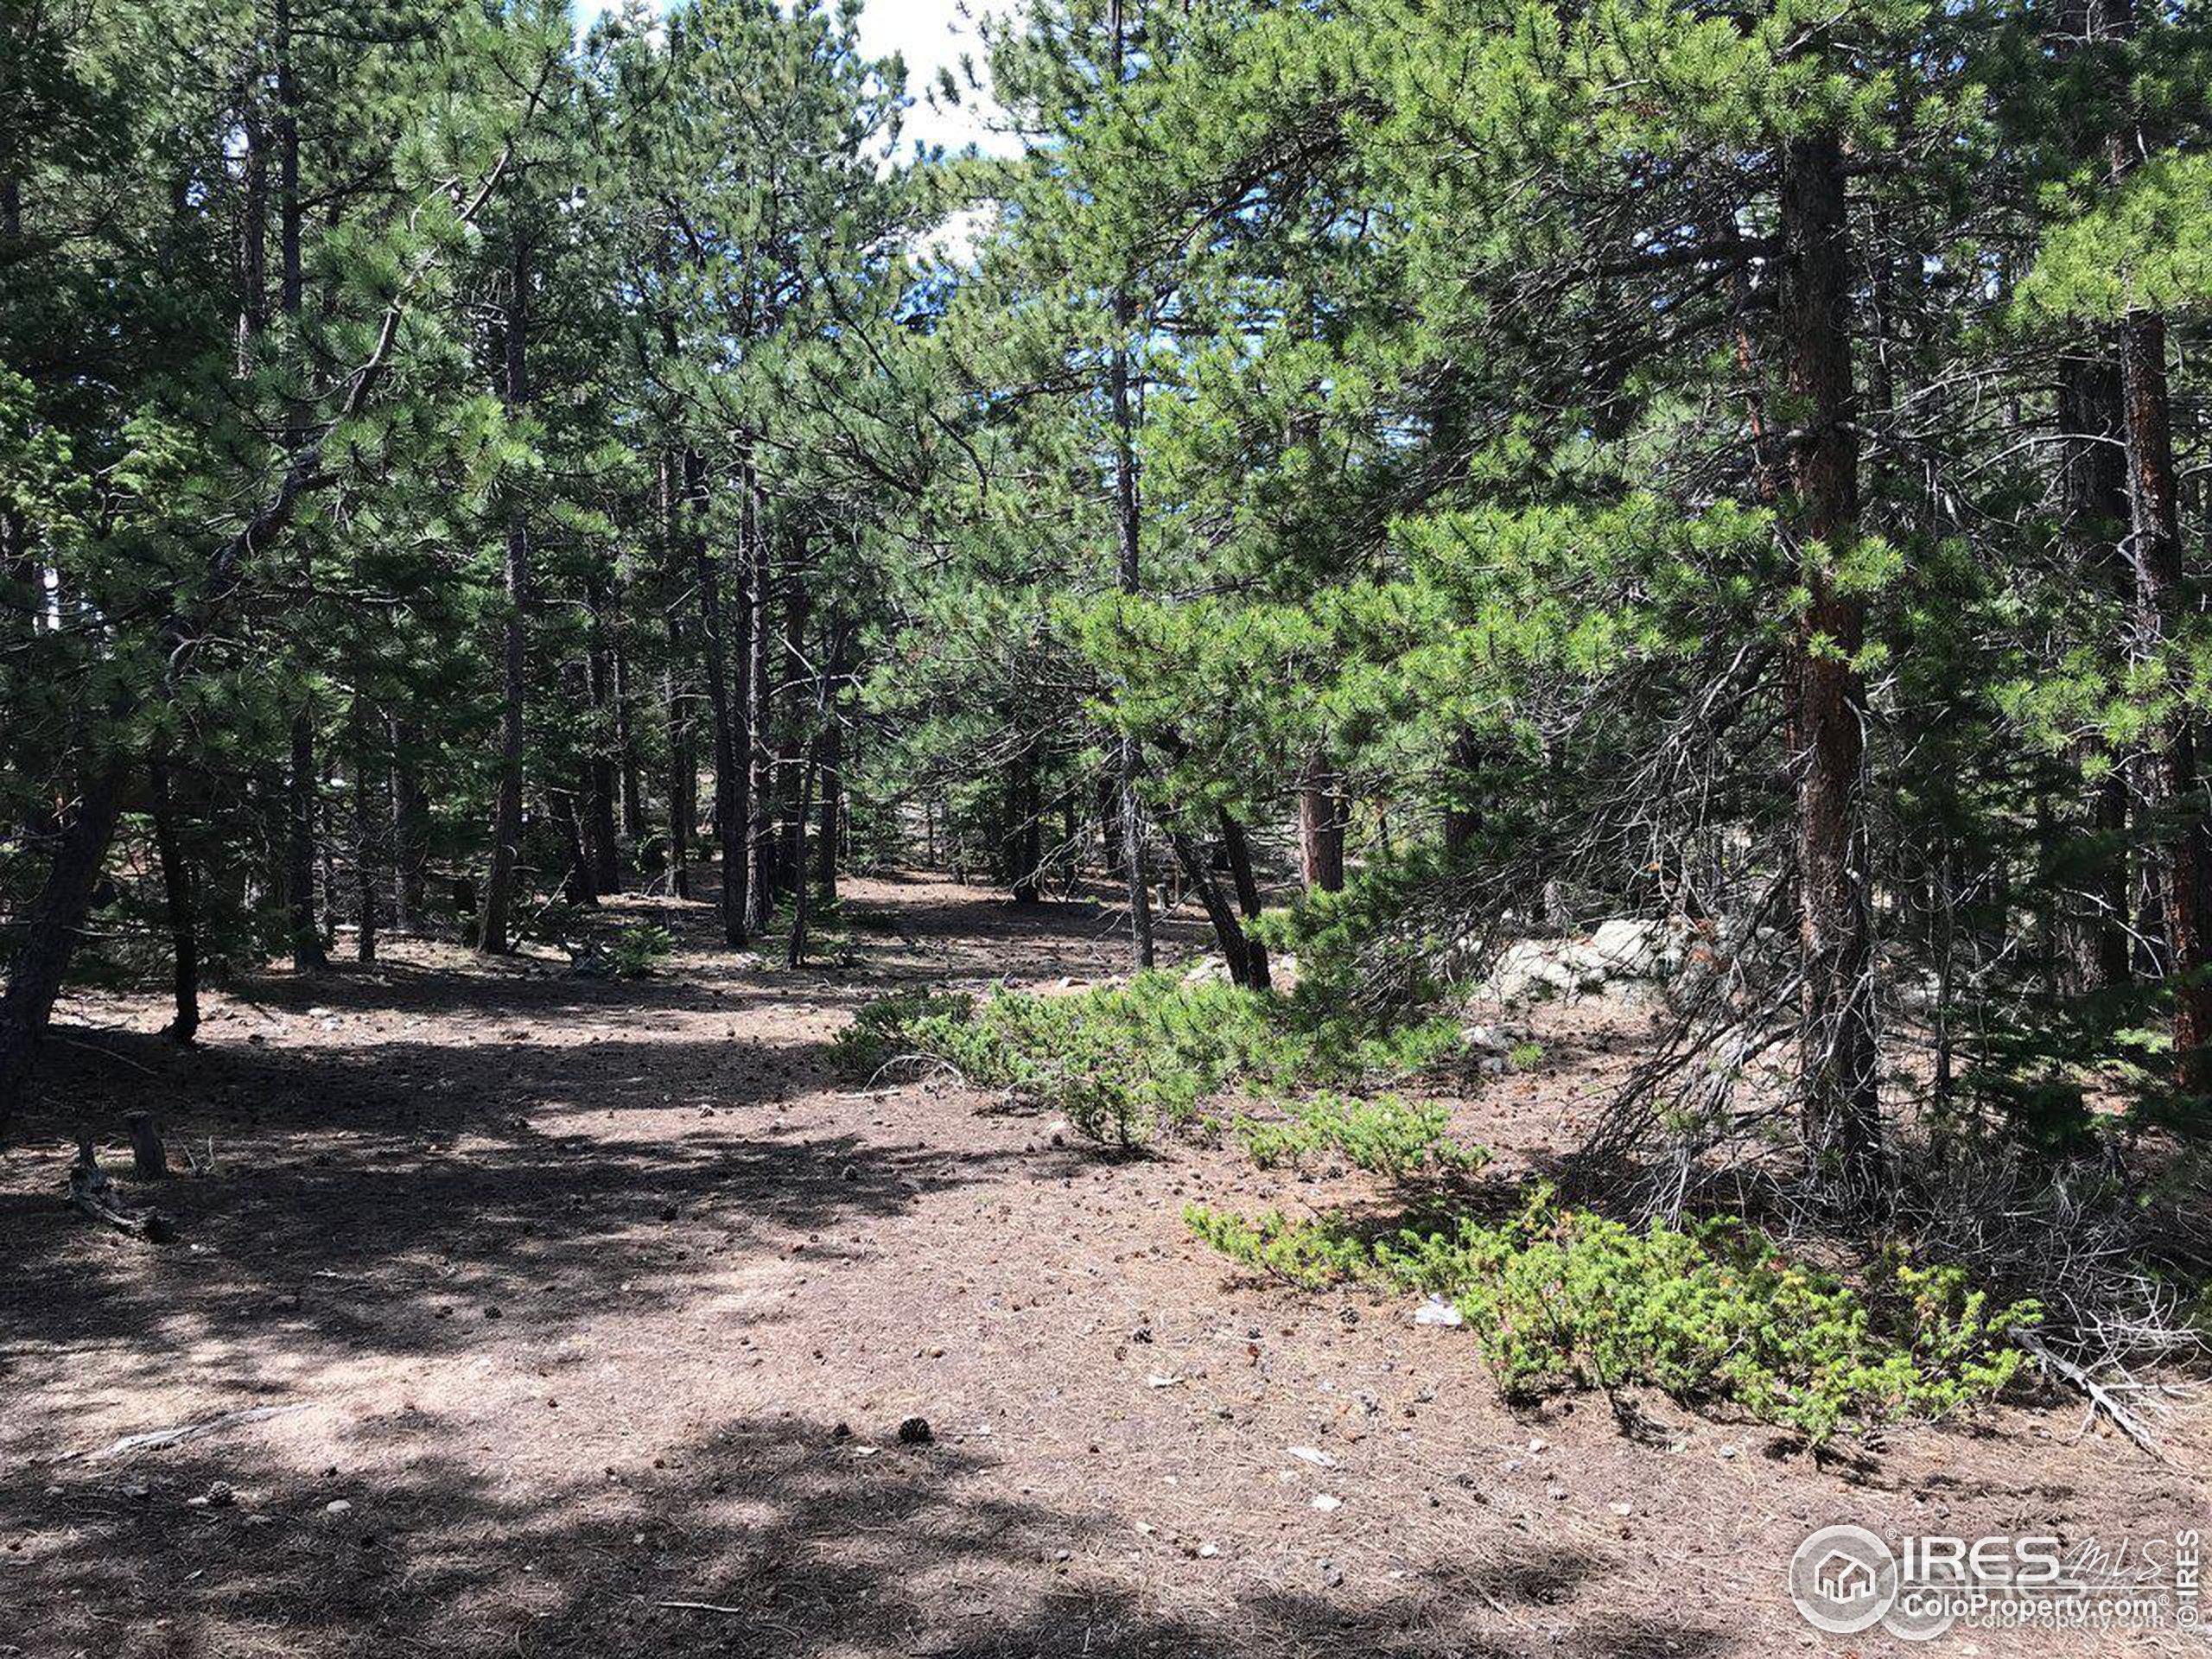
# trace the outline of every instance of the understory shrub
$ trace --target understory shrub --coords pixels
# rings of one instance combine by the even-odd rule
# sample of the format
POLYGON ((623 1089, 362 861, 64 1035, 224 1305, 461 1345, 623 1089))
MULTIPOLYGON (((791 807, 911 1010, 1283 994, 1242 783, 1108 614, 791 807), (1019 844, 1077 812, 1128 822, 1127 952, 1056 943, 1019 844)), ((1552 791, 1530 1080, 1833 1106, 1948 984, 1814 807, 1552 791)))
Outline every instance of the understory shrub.
POLYGON ((1364 1242, 1332 1218, 1298 1224, 1272 1212, 1253 1223, 1193 1205, 1185 1215, 1194 1235, 1232 1259, 1310 1288, 1348 1280, 1439 1295, 1454 1302, 1507 1397, 1526 1399, 1573 1388, 1654 1387, 1688 1402, 1727 1402, 1758 1419, 1796 1429, 1814 1443, 1898 1421, 1943 1418, 1993 1397, 2013 1378, 2024 1356, 2011 1338, 2040 1317, 2032 1301, 1994 1307, 1957 1267, 1921 1267, 1892 1254, 1860 1283, 1786 1257, 1764 1235, 1732 1217, 1638 1230, 1586 1211, 1558 1209, 1548 1189, 1538 1187, 1516 1217, 1493 1225, 1464 1215, 1442 1228, 1405 1230, 1364 1242))
POLYGON ((1334 1152, 1357 1167, 1401 1184, 1421 1176, 1472 1173, 1490 1162, 1488 1151, 1451 1138, 1449 1109, 1435 1103, 1408 1103, 1392 1095, 1368 1100, 1324 1091, 1291 1106, 1287 1120, 1266 1123, 1246 1116, 1236 1119, 1235 1129, 1255 1162, 1264 1167, 1300 1163, 1306 1157, 1334 1152))
POLYGON ((1167 972, 1150 972, 1120 985, 1051 997, 1000 988, 985 999, 906 995, 868 1004, 837 1041, 838 1054, 852 1069, 871 1071, 902 1054, 945 1062, 977 1086, 1003 1090, 1025 1103, 1064 1111, 1078 1132, 1122 1149, 1144 1145, 1158 1130, 1197 1120, 1202 1103, 1233 1084, 1274 1090, 1408 1072, 1448 1052, 1460 1040, 1452 1022, 1437 1020, 1399 1029, 1353 1033, 1326 1022, 1308 1021, 1287 1001, 1226 984, 1187 982, 1167 972))

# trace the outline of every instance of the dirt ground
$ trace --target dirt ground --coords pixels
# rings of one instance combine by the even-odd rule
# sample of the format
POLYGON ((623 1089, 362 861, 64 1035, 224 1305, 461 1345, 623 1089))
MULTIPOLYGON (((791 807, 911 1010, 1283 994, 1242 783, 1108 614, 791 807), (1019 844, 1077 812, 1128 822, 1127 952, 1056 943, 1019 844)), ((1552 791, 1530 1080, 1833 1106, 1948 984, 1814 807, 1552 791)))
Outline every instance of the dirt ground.
MULTIPOLYGON (((666 920, 685 946, 658 979, 621 984, 565 978, 551 958, 487 967, 454 948, 401 944, 376 968, 261 978, 213 998, 199 1052, 168 1049, 157 998, 86 995, 64 1007, 41 1105, 0 1163, 0 1656, 1076 1656, 1716 1655, 1892 1651, 1888 1637, 1817 1637, 1783 1593, 1789 1554, 1814 1526, 2139 1539, 2212 1520, 2212 1435, 2186 1417, 2160 1468, 2061 1400, 1818 1465, 1770 1431, 1646 1399, 1636 1434, 1593 1397, 1520 1413, 1498 1402, 1464 1332, 1413 1323, 1411 1303, 1363 1294, 1305 1295, 1244 1280, 1186 1236, 1179 1211, 1197 1197, 1245 1210, 1326 1203, 1344 1184, 1257 1173, 1231 1145, 1116 1163, 944 1078, 868 1088, 832 1071, 826 1044, 858 1003, 891 984, 1090 982, 1113 971, 1118 952, 1090 903, 1011 909, 988 893, 916 878, 850 883, 852 961, 798 972, 713 955, 706 907, 621 899, 617 918, 666 920), (77 1117, 111 1127, 133 1106, 159 1108, 183 1172, 160 1193, 179 1236, 161 1247, 99 1233, 58 1202, 77 1117), (121 1437, 252 1411, 175 1446, 112 1452, 121 1437)), ((1568 1142, 1592 1092, 1638 1039, 1631 1009, 1591 1004, 1551 1015, 1542 1065, 1476 1090, 1459 1108, 1466 1134, 1521 1161, 1568 1142)), ((1936 1649, 1987 1654, 2119 1651, 2120 1637, 1951 1637, 1936 1649)), ((2205 1652, 2171 1636, 2131 1638, 2144 1649, 2205 1652)))

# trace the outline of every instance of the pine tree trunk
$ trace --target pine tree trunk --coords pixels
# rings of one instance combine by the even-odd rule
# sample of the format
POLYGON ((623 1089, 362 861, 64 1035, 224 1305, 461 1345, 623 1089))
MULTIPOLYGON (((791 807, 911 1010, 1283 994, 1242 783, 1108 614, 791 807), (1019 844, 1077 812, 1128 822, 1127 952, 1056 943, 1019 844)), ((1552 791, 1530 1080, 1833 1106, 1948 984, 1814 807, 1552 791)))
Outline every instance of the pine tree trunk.
POLYGON ((391 772, 393 885, 392 926, 395 933, 408 936, 422 926, 424 914, 424 885, 428 842, 428 806, 415 755, 420 733, 410 724, 393 721, 387 728, 392 754, 391 772))
MULTIPOLYGON (((1224 810, 1217 817, 1222 842, 1237 902, 1245 920, 1255 918, 1262 913, 1262 902, 1256 882, 1248 836, 1238 821, 1224 810)), ((1265 944, 1247 934, 1248 985, 1261 991, 1271 988, 1271 976, 1265 944)))
POLYGON ((617 794, 616 737, 617 721, 613 672, 608 645, 607 600, 605 582, 594 575, 587 584, 588 632, 585 667, 588 695, 593 715, 592 741, 586 764, 586 803, 588 840, 594 888, 601 897, 620 892, 621 885, 616 827, 617 794))
POLYGON ((849 634, 843 626, 832 629, 832 646, 827 669, 830 678, 823 702, 823 727, 820 735, 821 807, 817 856, 818 880, 825 903, 836 902, 840 847, 842 836, 844 745, 842 723, 837 717, 837 696, 848 671, 849 634))
MULTIPOLYGON (((512 909, 521 845, 527 683, 527 617, 531 599, 529 535, 524 503, 518 489, 507 506, 504 575, 506 611, 503 628, 500 758, 493 822, 492 854, 480 919, 479 946, 485 953, 503 954, 512 950, 512 909)), ((511 416, 518 419, 527 409, 530 263, 527 240, 518 232, 512 254, 512 293, 505 324, 504 397, 511 416)))
MULTIPOLYGON (((1181 830, 1169 831, 1169 846, 1213 927, 1232 982, 1243 987, 1254 984, 1251 946, 1233 906, 1192 839, 1181 830)), ((1262 966, 1261 984, 1265 983, 1262 966)))
POLYGON ((165 1034, 181 1046, 192 1044, 200 1023, 198 929, 192 868, 179 836, 172 772, 166 756, 157 755, 149 765, 156 848, 163 883, 172 951, 174 1015, 165 1034))
POLYGON ((21 917, 21 941, 11 960, 6 991, 0 995, 0 1144, 3 1141, 35 1066, 37 1046, 45 1031, 104 868, 105 855, 120 815, 130 769, 119 755, 101 761, 84 782, 75 813, 68 819, 41 891, 21 917))
POLYGON ((1792 772, 1797 798, 1798 883, 1802 976, 1802 1124, 1813 1176, 1843 1205, 1870 1203, 1887 1185, 1881 1121, 1863 813, 1865 689, 1854 659, 1864 642, 1865 601, 1837 588, 1832 563, 1849 553, 1857 531, 1859 444, 1855 432, 1845 162, 1838 138, 1824 131, 1791 140, 1784 152, 1780 220, 1785 261, 1780 323, 1789 390, 1806 432, 1794 442, 1789 465, 1797 507, 1793 530, 1809 601, 1799 619, 1790 657, 1797 687, 1792 772))
POLYGON ((1463 731, 1452 741, 1448 763, 1461 798, 1445 809, 1442 836, 1447 856, 1457 858, 1470 851, 1480 828, 1480 814, 1472 797, 1478 786, 1483 747, 1474 733, 1463 731))
MULTIPOLYGON (((728 681, 730 643, 725 630, 721 562, 709 550, 704 524, 706 491, 703 463, 696 453, 687 450, 683 460, 695 582, 699 598, 702 657, 714 747, 715 829, 721 864, 721 911, 726 942, 733 949, 742 948, 748 941, 745 828, 748 817, 749 745, 741 742, 728 681)), ((741 594, 736 608, 743 615, 747 604, 741 594)), ((745 661, 741 649, 735 660, 745 661)))
MULTIPOLYGON (((2121 378, 2116 357, 2102 334, 2093 331, 2060 363, 2059 423, 2065 445, 2063 481, 2063 529, 2069 566, 2087 582, 2109 594, 2126 588, 2126 544, 2131 516, 2121 378)), ((2128 804, 2124 757, 2105 756, 2094 739, 2070 745, 2069 757, 2079 772, 2098 759, 2107 760, 2103 775, 2083 782, 2075 808, 2082 833, 2100 844, 2085 891, 2062 895, 2056 969, 2060 988, 2076 996, 2125 982, 2129 976, 2129 882, 2125 844, 2128 804)))
POLYGON ((767 746, 771 691, 768 653, 771 563, 761 524, 757 478, 749 458, 741 467, 745 531, 743 550, 747 589, 742 710, 745 764, 747 776, 747 812, 734 828, 742 842, 747 874, 744 911, 747 930, 756 933, 766 929, 772 907, 772 846, 771 813, 775 784, 773 758, 767 746))
MULTIPOLYGON (((328 965, 315 896, 318 778, 312 699, 304 688, 290 728, 286 872, 292 962, 296 971, 316 971, 328 965)), ((304 206, 302 194, 298 97, 293 59, 289 0, 276 0, 274 16, 276 112, 275 126, 278 172, 277 191, 281 310, 296 331, 304 297, 304 206)), ((297 401, 293 397, 286 424, 287 458, 296 457, 307 441, 297 401)), ((295 338, 285 344, 296 354, 300 344, 295 338)))
MULTIPOLYGON (((1113 297, 1115 338, 1109 365, 1109 398, 1115 440, 1116 520, 1121 591, 1135 594, 1141 588, 1140 500, 1131 392, 1128 343, 1135 314, 1127 283, 1116 287, 1113 297)), ((1142 764, 1135 737, 1123 735, 1118 749, 1122 861, 1128 892, 1134 960, 1139 970, 1154 966, 1154 951, 1141 805, 1136 787, 1142 764)), ((1122 0, 1109 0, 1108 22, 1112 78, 1118 86, 1125 76, 1125 31, 1122 0)))
POLYGON ((303 690, 302 707, 291 719, 286 795, 286 896, 292 963, 296 971, 317 971, 327 967, 327 957, 316 906, 317 842, 315 830, 318 806, 315 732, 310 702, 303 690))
POLYGON ((1011 763, 1008 774, 1007 801, 1007 862, 1013 903, 1022 906, 1036 905, 1040 899, 1041 833, 1039 820, 1039 790, 1036 758, 1027 747, 1011 763))
POLYGON ((379 898, 384 886, 375 768, 369 736, 372 725, 357 695, 351 724, 353 751, 354 850, 356 884, 356 956, 359 963, 372 963, 377 959, 379 898))
POLYGON ((1341 798, 1334 791, 1335 779, 1316 765, 1300 782, 1298 795, 1300 864, 1303 880, 1308 891, 1337 892, 1343 888, 1344 878, 1344 815, 1341 798))
POLYGON ((2128 545, 2134 593, 2131 659, 2168 683, 2174 705, 2148 737, 2148 807, 2157 832, 2151 853, 2162 894, 2167 971, 2175 986, 2172 1041, 2180 1085, 2193 1093, 2212 1092, 2212 941, 2207 938, 2207 835, 2192 725, 2181 704, 2183 664, 2170 660, 2190 608, 2179 528, 2177 473, 2171 437, 2164 320, 2155 313, 2137 312, 2120 324, 2120 355, 2133 529, 2128 545))
POLYGON ((613 626, 611 632, 610 659, 613 676, 615 757, 619 782, 620 832, 633 861, 650 838, 634 722, 634 690, 623 638, 621 588, 615 588, 613 626))

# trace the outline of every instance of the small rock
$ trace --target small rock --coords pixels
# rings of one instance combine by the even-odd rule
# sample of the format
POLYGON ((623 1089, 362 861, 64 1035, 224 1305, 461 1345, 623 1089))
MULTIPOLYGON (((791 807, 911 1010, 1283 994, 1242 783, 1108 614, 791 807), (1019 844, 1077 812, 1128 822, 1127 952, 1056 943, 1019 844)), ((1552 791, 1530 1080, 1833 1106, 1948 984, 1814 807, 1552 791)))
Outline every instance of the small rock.
POLYGON ((326 1505, 325 1512, 332 1516, 342 1516, 351 1512, 353 1506, 348 1500, 336 1499, 326 1505))
POLYGON ((1325 1513, 1333 1511, 1342 1507, 1342 1499, 1332 1495, 1319 1494, 1311 1500, 1311 1508, 1325 1513))

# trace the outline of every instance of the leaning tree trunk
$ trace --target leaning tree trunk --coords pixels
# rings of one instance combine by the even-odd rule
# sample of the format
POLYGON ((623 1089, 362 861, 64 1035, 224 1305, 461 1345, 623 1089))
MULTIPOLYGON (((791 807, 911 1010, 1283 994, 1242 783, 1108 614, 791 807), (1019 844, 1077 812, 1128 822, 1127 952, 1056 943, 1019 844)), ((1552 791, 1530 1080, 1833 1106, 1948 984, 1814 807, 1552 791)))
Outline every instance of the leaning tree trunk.
MULTIPOLYGON (((1241 823, 1225 810, 1219 813, 1219 828, 1238 906, 1247 921, 1258 918, 1262 908, 1248 838, 1241 823)), ((1272 988, 1268 960, 1264 944, 1247 934, 1247 982, 1253 988, 1265 990, 1272 988)))
MULTIPOLYGON (((481 950, 504 954, 512 949, 510 927, 521 842, 527 680, 527 615, 530 601, 530 549, 524 505, 518 489, 508 503, 504 575, 506 614, 504 621, 500 758, 491 855, 479 940, 481 950)), ((505 401, 511 417, 519 419, 528 405, 527 349, 530 270, 528 242, 518 232, 513 251, 511 296, 505 327, 505 401)))
MULTIPOLYGON (((1169 830, 1169 845, 1212 925, 1232 982, 1240 986, 1255 986, 1253 955, 1254 946, 1239 921, 1236 909, 1194 841, 1182 830, 1169 830)), ((1264 956, 1262 956, 1258 987, 1265 988, 1264 956)))
POLYGON ((1802 1131, 1815 1179, 1846 1205, 1871 1202, 1886 1185, 1881 1119, 1863 801, 1866 693, 1857 658, 1864 642, 1865 601, 1838 585, 1834 564, 1848 555, 1857 531, 1859 443, 1855 430, 1845 162, 1840 142, 1831 131, 1791 140, 1783 156, 1780 221, 1784 268, 1780 321, 1789 386, 1804 427, 1790 454, 1801 579, 1809 599, 1797 620, 1789 661, 1797 685, 1790 764, 1796 789, 1802 999, 1801 1073, 1802 1131))

